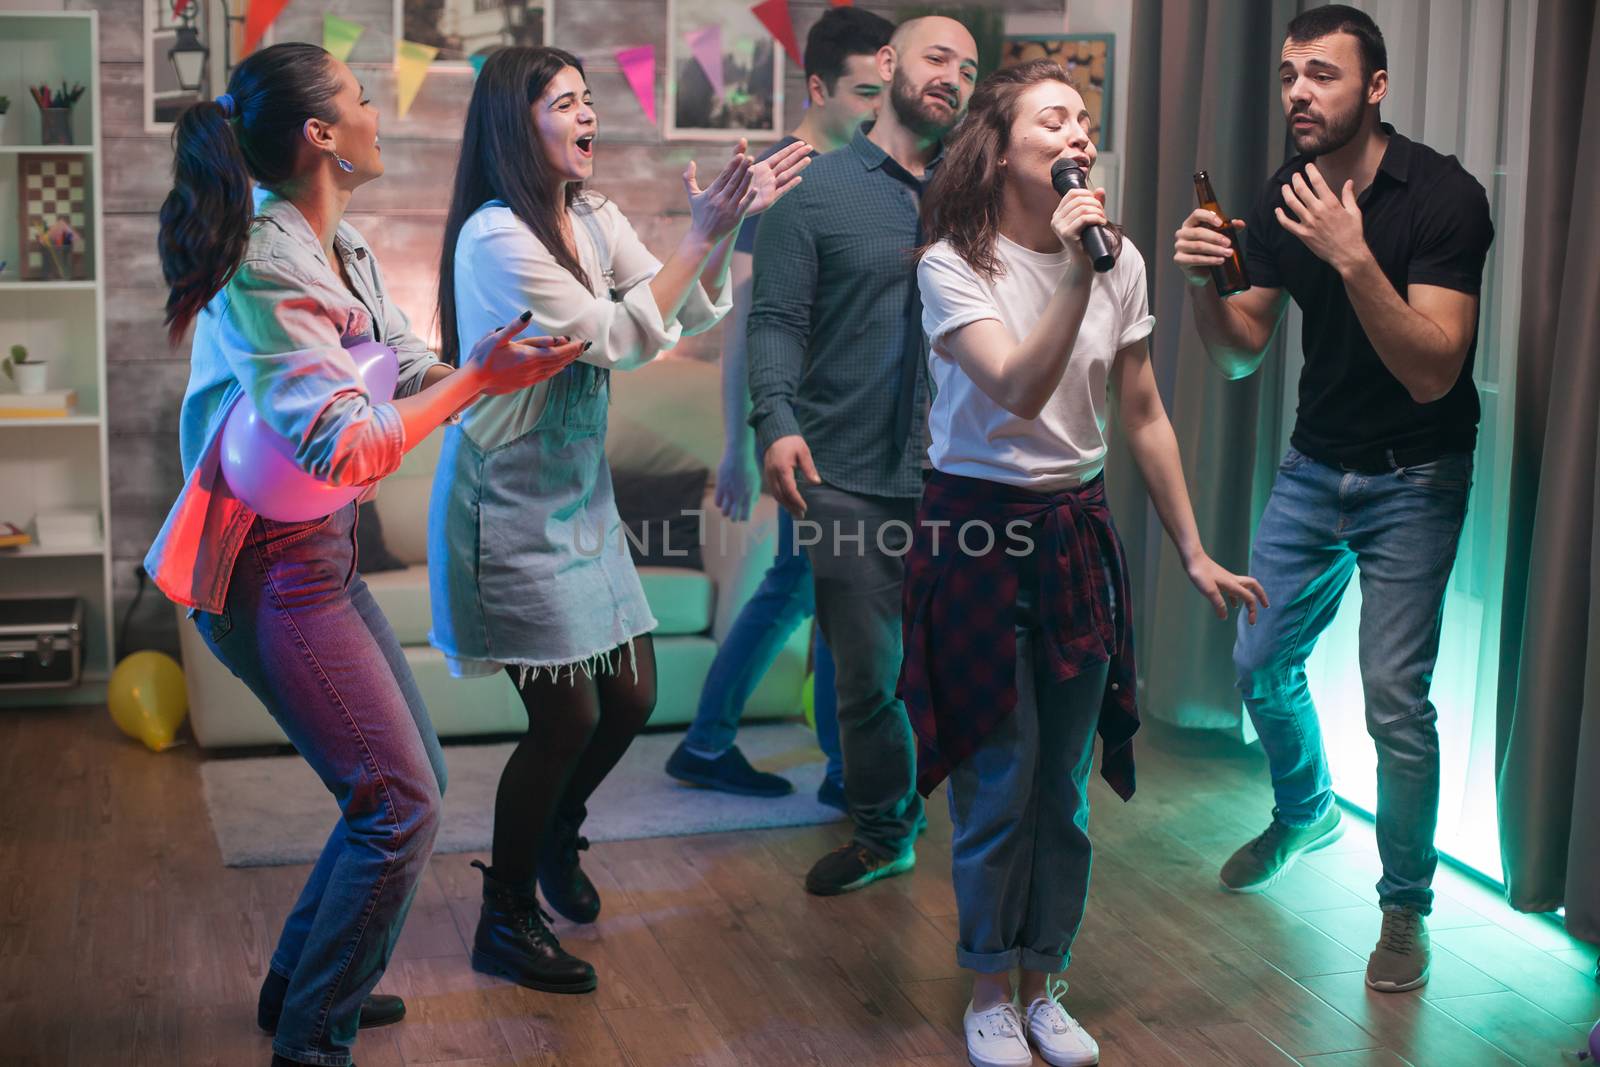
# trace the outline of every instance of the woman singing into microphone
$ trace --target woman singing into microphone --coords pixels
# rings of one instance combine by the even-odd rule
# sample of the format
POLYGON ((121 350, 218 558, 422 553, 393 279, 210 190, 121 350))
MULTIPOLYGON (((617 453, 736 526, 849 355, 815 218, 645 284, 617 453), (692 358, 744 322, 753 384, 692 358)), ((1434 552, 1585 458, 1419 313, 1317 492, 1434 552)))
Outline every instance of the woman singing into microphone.
POLYGON ((1108 227, 1101 190, 1053 191, 1050 169, 1060 159, 1089 171, 1095 159, 1085 103, 1054 62, 1038 61, 994 73, 980 85, 922 205, 925 245, 918 269, 936 398, 930 412, 931 466, 907 563, 901 692, 919 739, 919 788, 926 794, 948 775, 960 964, 973 973, 973 995, 965 1020, 969 1057, 980 1067, 1031 1063, 1030 1040, 1048 1064, 1098 1063, 1098 1047, 1062 1006, 1063 973, 1084 909, 1090 871, 1087 784, 1097 729, 1103 741, 1102 773, 1125 799, 1133 791, 1131 738, 1137 726, 1127 569, 1102 482, 1107 423, 1114 410, 1154 504, 1196 587, 1225 618, 1230 600, 1254 614, 1265 602, 1258 585, 1213 563, 1200 544, 1174 437, 1155 386, 1146 340, 1151 330, 1143 260, 1131 243, 1110 233, 1116 264, 1097 275, 1080 240, 1087 227, 1108 227), (1020 969, 1020 1007, 1012 988, 1012 971, 1020 969))

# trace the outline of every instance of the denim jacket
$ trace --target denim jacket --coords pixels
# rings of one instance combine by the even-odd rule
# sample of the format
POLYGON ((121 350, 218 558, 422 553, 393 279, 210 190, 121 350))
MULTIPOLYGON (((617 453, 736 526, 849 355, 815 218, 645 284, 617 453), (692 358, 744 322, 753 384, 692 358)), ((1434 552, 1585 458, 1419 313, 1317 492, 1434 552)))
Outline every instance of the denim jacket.
POLYGON ((234 563, 256 513, 231 493, 219 467, 221 429, 237 400, 246 393, 270 427, 297 443, 296 461, 312 475, 336 485, 372 484, 398 468, 406 445, 400 417, 390 402, 372 402, 345 346, 370 337, 394 347, 400 368, 395 396, 409 396, 421 388, 426 371, 437 361, 426 345, 411 333, 406 315, 387 298, 379 266, 356 229, 342 222, 333 243, 355 292, 347 288, 306 219, 292 203, 258 188, 252 230, 239 269, 198 315, 191 350, 191 373, 180 411, 180 444, 185 484, 144 562, 161 592, 176 602, 213 613, 222 611, 234 563))

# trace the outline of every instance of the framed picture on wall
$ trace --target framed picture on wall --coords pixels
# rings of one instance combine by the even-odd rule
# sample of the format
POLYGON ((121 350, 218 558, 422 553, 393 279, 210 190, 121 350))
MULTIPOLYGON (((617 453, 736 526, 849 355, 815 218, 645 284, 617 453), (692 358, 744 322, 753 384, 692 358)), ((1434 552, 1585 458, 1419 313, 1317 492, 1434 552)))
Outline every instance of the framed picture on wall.
POLYGON ((502 47, 515 45, 536 47, 551 43, 554 0, 395 0, 394 24, 397 38, 439 48, 434 66, 469 67, 473 57, 483 57, 502 47))
POLYGON ((668 0, 666 138, 771 141, 783 134, 783 52, 753 13, 748 0, 668 0))
POLYGON ((1112 118, 1112 65, 1114 53, 1114 34, 1040 34, 1006 36, 999 66, 1005 68, 1038 59, 1053 60, 1066 71, 1071 83, 1083 97, 1091 117, 1091 139, 1099 152, 1112 151, 1115 147, 1111 142, 1112 118))

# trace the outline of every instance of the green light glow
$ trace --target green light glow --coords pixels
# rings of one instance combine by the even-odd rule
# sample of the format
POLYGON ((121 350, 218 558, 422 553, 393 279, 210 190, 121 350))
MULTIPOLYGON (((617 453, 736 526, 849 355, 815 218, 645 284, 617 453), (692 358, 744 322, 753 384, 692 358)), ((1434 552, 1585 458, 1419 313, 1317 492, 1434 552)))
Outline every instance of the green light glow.
MULTIPOLYGON (((1497 828, 1494 758, 1495 693, 1498 674, 1498 584, 1474 581, 1460 559, 1446 598, 1440 651, 1432 687, 1432 699, 1437 709, 1441 764, 1441 796, 1436 848, 1496 881, 1503 880, 1497 828), (1494 611, 1486 613, 1485 596, 1475 595, 1486 586, 1493 591, 1494 611)), ((1376 757, 1373 742, 1366 732, 1363 693, 1358 667, 1357 636, 1361 599, 1359 583, 1353 580, 1338 614, 1307 662, 1308 683, 1318 710, 1336 794, 1367 811, 1376 810, 1376 757)))

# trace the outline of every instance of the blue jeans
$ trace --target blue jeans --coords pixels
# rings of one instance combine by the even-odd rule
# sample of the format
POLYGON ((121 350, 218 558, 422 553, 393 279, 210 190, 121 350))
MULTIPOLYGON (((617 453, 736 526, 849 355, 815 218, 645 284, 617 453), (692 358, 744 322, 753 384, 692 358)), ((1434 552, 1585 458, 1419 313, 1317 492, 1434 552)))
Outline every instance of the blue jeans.
MULTIPOLYGON (((793 518, 784 510, 779 508, 777 554, 757 590, 745 604, 719 648, 705 682, 695 717, 684 743, 695 752, 720 754, 733 745, 744 706, 796 628, 815 615, 815 595, 808 555, 795 545, 793 518)), ((814 646, 814 713, 818 744, 827 758, 826 778, 843 787, 843 764, 838 731, 834 662, 819 629, 814 646)))
POLYGON ((324 519, 292 524, 257 518, 235 565, 222 614, 196 613, 195 622, 208 647, 260 699, 336 800, 342 813, 283 928, 269 967, 289 981, 273 1047, 277 1053, 297 1061, 339 1067, 350 1064, 360 1005, 377 983, 388 962, 428 859, 439 823, 446 771, 437 737, 398 642, 355 567, 354 503, 324 519))
POLYGON ((1041 660, 1036 580, 1027 567, 1018 594, 1016 633, 1016 707, 986 736, 974 753, 951 770, 948 786, 953 882, 958 907, 958 965, 984 973, 1004 973, 1016 967, 1051 974, 1064 970, 1085 909, 1091 866, 1088 782, 1109 667, 1103 663, 1065 682, 1056 682, 1041 660))
POLYGON ((1262 583, 1271 605, 1252 628, 1241 615, 1234 655, 1238 684, 1269 761, 1278 818, 1294 827, 1316 823, 1333 803, 1332 784, 1315 709, 1303 666, 1321 633, 1333 619, 1353 572, 1359 570, 1362 598, 1359 632, 1359 661, 1368 731, 1378 750, 1377 843, 1384 871, 1377 887, 1381 902, 1431 910, 1440 773, 1436 712, 1429 695, 1442 624, 1442 606, 1465 515, 1472 474, 1471 454, 1451 454, 1432 462, 1374 474, 1336 470, 1290 449, 1282 463, 1253 545, 1250 571, 1262 583))

